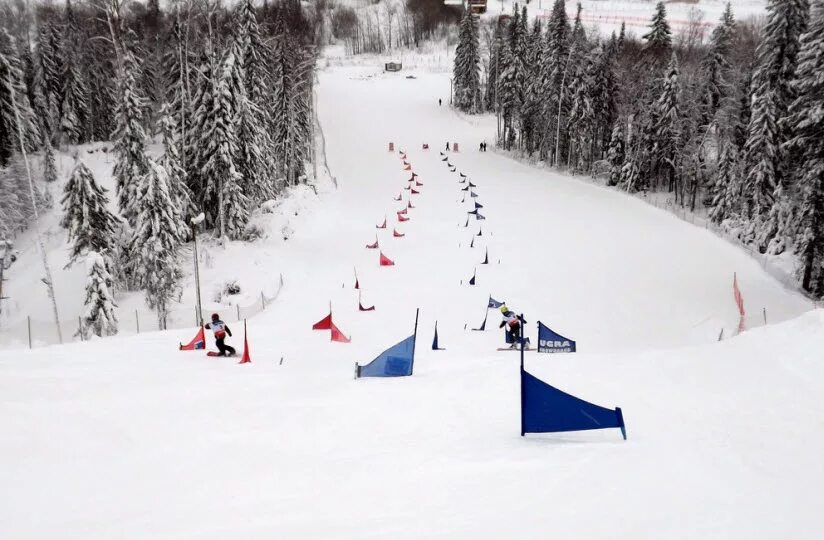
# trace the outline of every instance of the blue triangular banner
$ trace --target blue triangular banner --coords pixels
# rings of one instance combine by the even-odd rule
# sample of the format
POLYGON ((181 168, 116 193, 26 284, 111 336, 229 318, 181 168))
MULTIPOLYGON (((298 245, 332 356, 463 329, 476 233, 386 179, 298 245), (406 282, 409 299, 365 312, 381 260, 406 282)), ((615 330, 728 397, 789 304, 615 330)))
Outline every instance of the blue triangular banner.
POLYGON ((478 195, 474 192, 470 192, 471 197, 474 198, 478 197, 478 195))
POLYGON ((408 376, 412 375, 413 369, 415 341, 415 335, 412 335, 384 351, 368 364, 363 366, 356 365, 357 377, 389 377, 408 376))
POLYGON ((538 324, 539 333, 538 338, 538 352, 543 353, 572 353, 576 352, 576 342, 557 333, 552 330, 539 321, 538 324))
POLYGON ((588 402, 564 392, 540 380, 521 368, 521 434, 530 433, 548 433, 613 428, 619 428, 626 441, 626 431, 621 408, 609 409, 588 402))
POLYGON ((483 205, 476 201, 474 204, 476 210, 477 209, 483 208, 483 205))
POLYGON ((476 220, 485 220, 486 218, 482 214, 478 213, 476 215, 476 220))

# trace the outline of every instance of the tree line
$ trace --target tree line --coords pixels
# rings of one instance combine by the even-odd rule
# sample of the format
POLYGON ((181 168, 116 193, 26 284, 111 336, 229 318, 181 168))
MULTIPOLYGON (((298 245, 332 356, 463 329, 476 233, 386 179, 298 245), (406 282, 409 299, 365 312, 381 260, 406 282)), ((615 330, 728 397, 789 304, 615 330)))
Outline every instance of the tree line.
MULTIPOLYGON (((260 7, 244 0, 229 8, 208 0, 175 0, 162 10, 158 1, 94 0, 78 5, 68 0, 63 5, 14 2, 4 6, 0 45, 0 234, 9 235, 30 223, 32 199, 21 158, 23 153, 37 155, 38 166, 31 171, 51 183, 57 179, 54 150, 94 141, 112 141, 117 212, 109 211, 109 193, 96 183, 91 170, 79 158, 62 194, 63 221, 72 243, 72 260, 85 256, 89 271, 84 332, 111 334, 118 330, 113 314, 114 288, 145 291, 148 304, 157 311, 161 329, 165 327, 169 303, 179 291, 181 275, 177 259, 181 247, 192 235, 191 218, 203 212, 206 226, 222 239, 243 240, 255 237, 247 227, 252 212, 264 201, 277 197, 284 189, 305 182, 314 147, 312 107, 318 12, 304 9, 298 0, 265 1, 260 7), (147 146, 158 139, 162 144, 161 156, 148 155, 147 146)), ((49 205, 48 195, 33 193, 36 204, 49 205)))
POLYGON ((464 13, 454 65, 454 105, 467 113, 494 112, 499 116, 498 146, 573 172, 605 175, 608 184, 632 192, 671 192, 675 203, 694 211, 705 210, 713 221, 746 244, 771 255, 794 254, 798 260, 798 278, 803 289, 818 297, 824 296, 824 53, 824 0, 768 0, 765 23, 736 21, 730 3, 705 43, 697 25, 676 38, 670 28, 664 2, 658 2, 647 32, 639 39, 627 34, 624 26, 607 38, 588 34, 581 21, 581 4, 577 5, 577 16, 570 22, 565 0, 555 0, 550 17, 529 24, 526 6, 494 21, 486 57, 481 57, 479 21, 470 13, 464 13))

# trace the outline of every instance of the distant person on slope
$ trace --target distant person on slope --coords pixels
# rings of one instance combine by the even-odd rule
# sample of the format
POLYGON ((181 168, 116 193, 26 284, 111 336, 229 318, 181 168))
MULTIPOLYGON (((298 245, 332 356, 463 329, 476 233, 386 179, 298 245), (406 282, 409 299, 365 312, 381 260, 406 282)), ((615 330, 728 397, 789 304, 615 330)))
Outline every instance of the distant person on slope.
POLYGON ((227 333, 231 338, 232 334, 226 323, 222 321, 217 313, 211 315, 211 323, 206 323, 205 328, 212 329, 215 337, 217 347, 218 347, 220 356, 233 356, 236 354, 236 350, 232 347, 223 343, 227 333))
POLYGON ((449 151, 450 149, 450 147, 449 142, 446 142, 446 151, 449 151))
POLYGON ((442 100, 440 97, 438 101, 439 105, 440 107, 442 104, 442 100))
POLYGON ((511 342, 510 349, 518 348, 521 325, 526 323, 525 319, 520 318, 505 305, 501 305, 500 310, 503 316, 503 319, 498 328, 502 328, 506 326, 508 337, 511 342))

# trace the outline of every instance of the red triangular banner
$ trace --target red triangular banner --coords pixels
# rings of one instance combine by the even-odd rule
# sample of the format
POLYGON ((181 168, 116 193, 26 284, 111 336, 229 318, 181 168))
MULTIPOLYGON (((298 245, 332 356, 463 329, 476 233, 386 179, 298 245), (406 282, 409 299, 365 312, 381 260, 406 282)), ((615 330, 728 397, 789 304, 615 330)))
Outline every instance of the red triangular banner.
POLYGON ((376 228, 381 229, 385 229, 387 224, 386 217, 381 225, 376 225, 376 228))
POLYGON ((398 214, 398 221, 400 222, 404 222, 409 220, 410 218, 405 216, 401 214, 398 214))
POLYGON ((205 332, 203 327, 201 326, 196 335, 187 345, 179 344, 179 350, 200 350, 205 349, 205 332))
POLYGON ((359 293, 359 311, 364 312, 372 311, 376 310, 374 305, 366 309, 363 305, 359 293))
POLYGON ((399 193, 398 197, 394 198, 395 201, 398 201, 402 200, 402 193, 403 192, 399 193))
POLYGON ((413 189, 411 190, 411 194, 419 194, 419 192, 417 190, 413 189))
POLYGON ((314 330, 326 330, 330 329, 333 325, 332 320, 332 313, 331 313, 313 325, 312 328, 314 330))
POLYGON ((381 252, 380 251, 379 265, 382 266, 394 266, 395 263, 381 252))
POLYGON ((397 212, 397 214, 401 214, 406 215, 407 213, 407 209, 405 208, 400 211, 397 212))
POLYGON ((415 184, 418 187, 422 187, 424 184, 418 181, 416 181, 415 184))
POLYGON ((405 236, 405 234, 400 233, 395 229, 393 229, 393 237, 399 238, 405 236))
POLYGON ((404 168, 404 170, 409 171, 413 170, 412 169, 410 165, 406 165, 404 168))
POLYGON ((345 343, 349 343, 351 340, 347 337, 333 324, 331 324, 331 340, 337 342, 345 343))
POLYGON ((368 249, 376 249, 379 247, 379 243, 377 237, 375 241, 373 244, 367 244, 366 247, 368 249))
POLYGON ((407 208, 409 209, 416 208, 412 205, 411 200, 409 201, 408 202, 407 208))

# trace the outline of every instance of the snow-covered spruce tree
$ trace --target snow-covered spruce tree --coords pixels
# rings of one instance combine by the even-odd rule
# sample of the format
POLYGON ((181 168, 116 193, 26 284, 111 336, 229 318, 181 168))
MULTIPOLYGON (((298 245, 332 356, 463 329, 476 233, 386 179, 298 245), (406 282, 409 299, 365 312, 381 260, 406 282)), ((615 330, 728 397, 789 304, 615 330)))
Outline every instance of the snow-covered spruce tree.
POLYGON ((212 116, 215 105, 214 58, 210 52, 205 52, 201 58, 196 75, 192 79, 196 84, 191 105, 191 120, 189 132, 185 147, 183 165, 186 172, 186 183, 192 192, 194 203, 207 213, 210 227, 216 223, 216 213, 213 208, 213 201, 208 200, 206 190, 206 178, 203 174, 203 170, 213 148, 212 146, 204 147, 201 140, 205 133, 211 129, 212 116))
POLYGON ((173 187, 165 169, 151 159, 148 159, 148 172, 142 179, 138 190, 139 198, 133 236, 128 249, 130 263, 133 267, 131 273, 137 286, 145 289, 146 301, 149 306, 157 311, 159 327, 165 330, 169 304, 179 288, 179 283, 182 273, 179 268, 177 256, 186 231, 175 195, 173 187))
POLYGON ((824 0, 813 0, 809 29, 802 37, 796 73, 791 89, 796 98, 790 107, 787 123, 791 137, 786 146, 799 157, 796 180, 800 195, 800 205, 795 226, 798 232, 795 241, 795 248, 800 260, 799 271, 802 287, 820 297, 824 294, 824 136, 824 37, 824 0))
MULTIPOLYGON (((235 61, 231 67, 229 92, 233 98, 231 106, 235 112, 236 130, 238 142, 237 168, 243 179, 242 191, 255 204, 271 198, 275 195, 274 169, 272 165, 273 157, 273 144, 268 131, 269 122, 263 110, 252 101, 246 83, 248 79, 242 60, 248 56, 248 51, 251 46, 250 29, 258 29, 253 20, 239 18, 248 11, 241 5, 238 15, 239 19, 231 45, 234 53, 235 61)), ((261 81, 254 81, 255 93, 261 96, 264 91, 261 87, 261 81)))
POLYGON ((102 255, 96 252, 89 252, 86 258, 87 273, 85 307, 82 317, 81 331, 85 339, 92 334, 99 336, 110 336, 118 333, 118 322, 114 312, 115 305, 111 284, 113 280, 102 255))
POLYGON ((495 28, 492 41, 489 60, 489 67, 487 73, 486 88, 484 97, 486 110, 495 112, 497 110, 499 77, 501 69, 501 47, 503 46, 502 23, 499 19, 495 24, 495 28))
MULTIPOLYGON (((523 142, 523 149, 529 156, 538 148, 543 127, 542 118, 544 96, 542 94, 543 87, 540 83, 540 62, 544 43, 540 18, 535 18, 532 29, 526 39, 526 50, 523 64, 525 69, 524 77, 525 85, 524 102, 520 111, 523 142)), ((524 8, 524 18, 526 21, 526 8, 524 8)))
POLYGON ((522 89, 519 74, 522 70, 518 56, 514 54, 509 45, 505 44, 501 51, 502 64, 504 68, 501 74, 499 86, 499 103, 503 120, 503 147, 508 150, 512 148, 516 137, 514 123, 514 119, 522 104, 522 89))
POLYGON ((747 200, 751 202, 751 230, 748 237, 757 240, 759 250, 764 251, 780 229, 776 219, 779 214, 785 213, 786 209, 773 209, 773 205, 784 206, 789 202, 775 196, 784 193, 787 178, 781 146, 786 141, 786 135, 781 128, 780 120, 785 117, 794 94, 791 85, 796 68, 801 34, 806 30, 809 7, 809 0, 769 0, 767 22, 757 51, 758 61, 753 75, 751 101, 752 110, 745 150, 747 173, 744 189, 747 200))
POLYGON ((654 58, 662 59, 667 57, 670 53, 672 45, 672 35, 670 26, 667 20, 667 14, 665 4, 662 0, 656 4, 655 13, 652 19, 649 32, 641 38, 645 40, 644 51, 654 58))
POLYGON ((673 52, 670 62, 667 68, 663 90, 656 104, 656 122, 653 127, 655 136, 655 145, 653 151, 653 162, 658 173, 658 179, 668 182, 669 190, 674 190, 678 168, 677 158, 679 151, 679 141, 681 133, 681 122, 679 106, 681 90, 679 77, 680 73, 676 53, 673 52))
POLYGON ((189 237, 187 220, 200 212, 194 202, 192 193, 186 183, 186 172, 182 166, 179 152, 180 144, 179 139, 180 135, 176 121, 176 116, 172 108, 168 103, 164 103, 160 110, 158 126, 161 133, 164 152, 158 163, 166 172, 170 191, 170 195, 182 221, 178 225, 180 236, 185 239, 189 237))
POLYGON ((242 53, 240 64, 243 70, 248 98, 265 114, 266 108, 269 104, 270 73, 268 67, 270 60, 270 52, 261 35, 254 7, 252 0, 243 0, 239 6, 238 23, 238 37, 241 42, 238 47, 242 53))
POLYGON ((41 136, 38 124, 29 99, 18 54, 13 39, 4 28, 0 28, 0 166, 6 165, 11 158, 12 154, 20 151, 20 143, 18 126, 22 132, 23 143, 28 151, 32 151, 40 144, 41 136))
POLYGON ((206 210, 210 213, 212 222, 217 224, 221 238, 239 239, 249 218, 250 204, 242 189, 243 177, 237 166, 239 152, 236 125, 235 111, 233 105, 235 96, 231 95, 233 69, 236 61, 234 51, 230 48, 224 55, 217 78, 214 85, 213 108, 207 119, 204 131, 200 133, 200 145, 205 152, 206 159, 203 163, 200 173, 205 182, 206 210))
POLYGON ((709 217, 715 224, 720 224, 726 220, 739 214, 741 202, 741 180, 740 161, 737 148, 734 143, 728 143, 722 150, 718 162, 718 166, 709 194, 711 198, 709 213, 709 217))
POLYGON ((289 187, 297 184, 304 171, 311 128, 310 124, 309 95, 311 79, 311 66, 310 59, 303 56, 300 46, 285 30, 281 20, 276 28, 273 43, 272 61, 273 103, 271 111, 274 128, 272 136, 279 175, 289 187))
POLYGON ((478 23, 471 10, 467 8, 460 24, 459 39, 456 49, 453 71, 453 88, 454 98, 453 102, 457 108, 465 112, 472 113, 479 112, 481 103, 480 78, 480 57, 478 27, 478 23))
MULTIPOLYGON (((581 54, 575 56, 577 64, 570 84, 571 104, 569 115, 567 120, 570 141, 569 162, 571 169, 577 172, 588 172, 592 163, 592 146, 594 141, 595 115, 592 98, 592 94, 594 79, 594 68, 592 58, 585 50, 581 54)), ((579 45, 574 45, 577 50, 579 45)))
POLYGON ((61 203, 63 207, 63 217, 60 225, 68 230, 68 238, 72 243, 70 264, 86 253, 95 252, 105 257, 107 261, 107 268, 112 268, 110 263, 115 245, 119 221, 107 208, 108 203, 107 190, 96 183, 90 169, 82 162, 77 162, 65 186, 61 203))
POLYGON ((81 56, 82 36, 77 21, 76 15, 69 0, 66 6, 66 18, 61 42, 62 72, 61 77, 62 81, 60 113, 60 126, 64 139, 70 144, 78 144, 87 140, 89 115, 88 90, 84 77, 79 67, 78 63, 81 56))
POLYGON ((565 0, 555 0, 547 27, 542 55, 541 68, 538 75, 542 89, 541 93, 544 97, 544 109, 542 113, 544 127, 543 127, 540 145, 542 158, 546 159, 554 152, 556 144, 557 123, 560 109, 565 109, 564 105, 568 102, 568 94, 564 95, 565 76, 569 62, 570 42, 569 44, 570 27, 566 11, 566 5, 565 0), (564 103, 558 104, 564 98, 564 103))
POLYGON ((115 115, 116 125, 114 136, 114 150, 116 158, 113 172, 116 182, 119 209, 128 222, 133 226, 136 214, 135 206, 139 181, 148 171, 147 158, 145 154, 146 136, 143 126, 144 114, 146 103, 140 92, 135 78, 139 69, 130 45, 124 45, 122 63, 119 75, 119 98, 115 115))
POLYGON ((35 56, 35 87, 42 98, 42 102, 37 104, 37 112, 46 136, 53 140, 59 124, 59 115, 61 96, 63 85, 61 78, 60 60, 58 52, 59 40, 55 25, 49 21, 44 21, 39 25, 35 56))
POLYGON ((619 184, 621 179, 621 173, 624 162, 625 153, 624 150, 624 139, 623 128, 620 122, 616 122, 612 131, 607 157, 609 164, 609 174, 608 185, 615 186, 619 184))
POLYGON ((735 34, 735 21, 730 3, 728 2, 720 22, 713 31, 710 38, 709 48, 701 64, 704 82, 702 101, 703 116, 701 123, 706 126, 712 121, 720 107, 724 98, 729 94, 728 72, 730 68, 729 56, 735 34))
POLYGON ((175 125, 180 136, 176 138, 178 155, 182 157, 186 155, 187 143, 192 122, 191 97, 189 89, 193 78, 197 76, 197 72, 193 74, 188 73, 189 60, 178 9, 176 10, 175 18, 164 49, 164 57, 162 63, 166 88, 165 98, 171 113, 175 116, 175 125))

